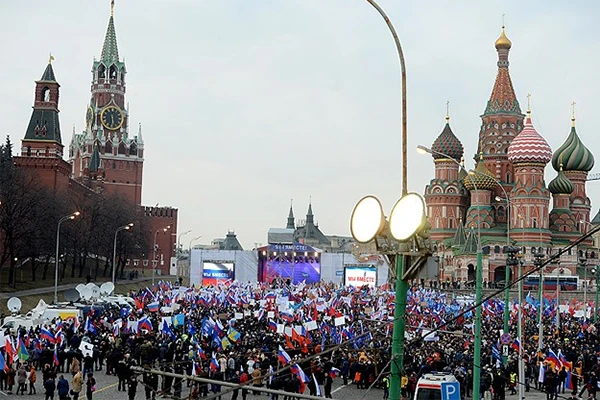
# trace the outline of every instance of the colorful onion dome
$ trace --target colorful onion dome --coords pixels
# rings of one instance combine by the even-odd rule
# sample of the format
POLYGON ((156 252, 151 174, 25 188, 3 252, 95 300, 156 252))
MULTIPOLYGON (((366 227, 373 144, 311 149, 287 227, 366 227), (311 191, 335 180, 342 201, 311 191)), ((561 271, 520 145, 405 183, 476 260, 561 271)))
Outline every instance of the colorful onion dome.
POLYGON ((563 166, 564 165, 560 164, 558 174, 548 185, 549 191, 553 194, 570 194, 574 191, 574 186, 572 182, 564 175, 563 170, 563 166))
POLYGON ((464 149, 462 144, 452 131, 449 124, 449 118, 447 115, 446 120, 446 125, 440 134, 433 143, 431 147, 432 151, 432 155, 435 160, 447 158, 449 157, 457 161, 460 160, 464 153, 464 149))
POLYGON ((499 37, 496 41, 495 44, 495 48, 498 49, 510 49, 512 45, 512 43, 508 38, 505 33, 505 29, 503 25, 501 33, 499 37))
POLYGON ((492 173, 485 165, 483 161, 483 157, 480 153, 480 158, 474 171, 464 178, 463 181, 465 188, 470 191, 475 190, 491 190, 495 188, 497 182, 492 173))
POLYGON ((594 156, 586 146, 582 142, 577 134, 575 127, 575 118, 572 116, 572 125, 570 133, 567 139, 555 152, 552 159, 552 165, 555 170, 558 171, 562 163, 564 171, 582 171, 589 172, 594 166, 594 156))
POLYGON ((552 150, 544 138, 537 132, 533 126, 530 115, 530 111, 528 111, 524 126, 522 130, 513 140, 508 148, 507 154, 509 160, 513 163, 522 163, 527 162, 547 164, 552 158, 552 150))

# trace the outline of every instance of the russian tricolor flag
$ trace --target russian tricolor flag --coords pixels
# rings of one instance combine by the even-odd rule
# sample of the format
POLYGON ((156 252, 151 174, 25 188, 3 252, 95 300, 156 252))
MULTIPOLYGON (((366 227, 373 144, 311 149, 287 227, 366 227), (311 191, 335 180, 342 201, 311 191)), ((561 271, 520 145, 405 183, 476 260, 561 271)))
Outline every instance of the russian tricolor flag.
POLYGON ((148 318, 146 317, 144 317, 138 320, 138 330, 143 329, 145 329, 149 331, 152 331, 152 324, 148 318))
POLYGON ((56 342, 56 338, 53 333, 49 330, 43 327, 42 326, 40 333, 40 338, 49 341, 50 343, 54 343, 56 342))
POLYGON ((278 354, 278 358, 279 360, 284 366, 291 362, 291 358, 287 352, 280 346, 279 345, 278 354))
POLYGON ((210 365, 210 369, 214 372, 218 370, 219 368, 219 364, 217 360, 214 355, 213 356, 211 359, 210 365))
POLYGON ((294 320, 294 315, 290 312, 283 311, 285 312, 281 312, 281 318, 287 322, 292 323, 294 320))
POLYGON ((518 339, 515 339, 512 345, 512 349, 513 348, 518 352, 520 348, 520 343, 518 339))
POLYGON ((277 332, 277 323, 275 321, 271 320, 269 320, 269 330, 270 328, 273 332, 277 332))
POLYGON ((159 303, 160 302, 157 301, 147 304, 147 307, 150 312, 158 312, 159 310, 159 303))

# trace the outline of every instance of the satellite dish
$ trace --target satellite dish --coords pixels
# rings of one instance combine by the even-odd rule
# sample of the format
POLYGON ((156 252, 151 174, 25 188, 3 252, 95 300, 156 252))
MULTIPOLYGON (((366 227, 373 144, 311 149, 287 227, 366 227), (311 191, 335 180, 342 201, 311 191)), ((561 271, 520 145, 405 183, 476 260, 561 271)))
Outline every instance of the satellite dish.
POLYGON ((93 294, 92 289, 86 286, 87 287, 82 288, 79 292, 82 300, 90 300, 93 296, 93 294))
POLYGON ((81 283, 79 284, 74 288, 79 292, 81 292, 81 289, 85 287, 85 285, 81 283))
POLYGON ((75 302, 79 300, 81 296, 79 291, 75 289, 69 289, 65 291, 64 296, 66 301, 70 303, 71 303, 75 302))
POLYGON ((92 298, 96 298, 96 299, 100 297, 100 288, 97 286, 93 286, 95 287, 91 288, 92 294, 92 298))
POLYGON ((100 287, 100 294, 105 295, 109 295, 112 293, 113 293, 115 287, 113 283, 111 282, 105 282, 107 283, 103 283, 100 287))
POLYGON ((21 309, 22 303, 20 299, 16 297, 11 297, 7 302, 7 307, 11 313, 19 313, 21 309))

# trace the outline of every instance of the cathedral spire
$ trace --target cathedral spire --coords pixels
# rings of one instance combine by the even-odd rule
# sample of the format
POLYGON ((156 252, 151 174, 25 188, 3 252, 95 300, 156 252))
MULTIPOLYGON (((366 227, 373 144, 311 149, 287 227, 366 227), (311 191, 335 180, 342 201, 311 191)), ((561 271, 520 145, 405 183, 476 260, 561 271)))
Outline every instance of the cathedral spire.
POLYGON ((286 229, 295 229, 295 224, 293 210, 293 198, 290 202, 289 216, 288 214, 286 229))
POLYGON ((309 223, 313 224, 314 222, 314 217, 312 209, 312 199, 309 200, 309 205, 306 217, 306 222, 309 223))
POLYGON ((498 53, 498 63, 497 61, 498 70, 496 79, 493 90, 487 105, 484 115, 495 114, 521 114, 521 110, 515 94, 513 86, 508 69, 509 65, 508 57, 512 44, 506 35, 504 25, 500 35, 495 43, 495 47, 498 53))
POLYGON ((114 0, 111 0, 111 13, 102 49, 101 60, 108 64, 119 61, 118 49, 117 44, 116 34, 114 24, 114 0))

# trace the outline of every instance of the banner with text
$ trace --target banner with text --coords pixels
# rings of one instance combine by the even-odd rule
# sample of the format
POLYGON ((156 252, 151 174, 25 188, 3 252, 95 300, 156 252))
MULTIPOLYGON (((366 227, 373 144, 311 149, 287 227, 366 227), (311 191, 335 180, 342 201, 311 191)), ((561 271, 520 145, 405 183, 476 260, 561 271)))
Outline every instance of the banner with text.
POLYGON ((359 287, 366 285, 370 287, 375 287, 377 282, 377 268, 372 265, 367 265, 358 264, 354 265, 346 265, 344 269, 344 282, 346 286, 350 286, 359 287))

